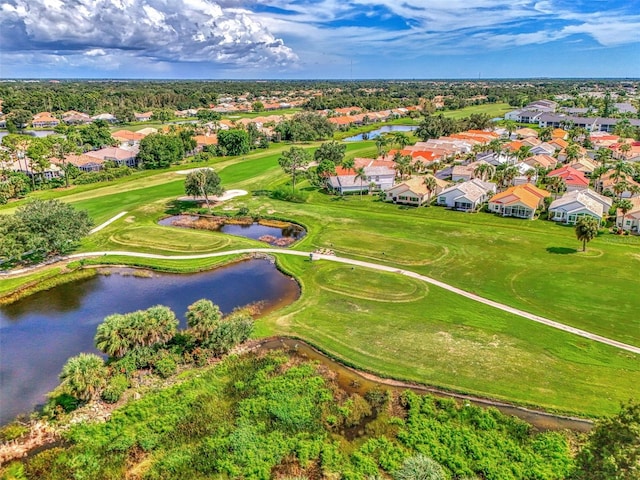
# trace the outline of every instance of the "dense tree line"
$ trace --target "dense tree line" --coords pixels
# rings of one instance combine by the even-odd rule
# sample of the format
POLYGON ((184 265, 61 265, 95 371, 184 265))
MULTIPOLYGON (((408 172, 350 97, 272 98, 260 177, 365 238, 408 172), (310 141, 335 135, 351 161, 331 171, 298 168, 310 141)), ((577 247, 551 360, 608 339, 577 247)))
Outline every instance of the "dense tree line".
POLYGON ((244 95, 251 103, 257 98, 275 95, 282 96, 296 91, 315 90, 322 92, 323 96, 315 96, 307 102, 306 108, 314 110, 353 106, 360 106, 369 110, 379 110, 414 104, 421 98, 432 99, 437 96, 451 96, 446 108, 459 108, 470 103, 505 101, 517 108, 531 101, 569 92, 576 95, 584 91, 610 89, 623 92, 625 87, 637 86, 637 82, 608 80, 578 80, 538 79, 534 80, 521 80, 431 81, 427 80, 387 81, 383 80, 331 81, 271 81, 267 82, 241 81, 64 81, 58 83, 0 82, 0 96, 3 100, 3 109, 5 113, 21 110, 31 113, 42 111, 60 112, 74 110, 92 114, 107 112, 126 118, 127 112, 166 109, 183 109, 205 107, 217 102, 218 98, 227 96, 233 99, 244 95))
POLYGON ((48 257, 67 253, 73 250, 81 239, 89 233, 92 223, 86 211, 79 211, 69 205, 58 200, 34 200, 17 209, 14 215, 0 215, 0 258, 3 262, 38 261, 48 257))

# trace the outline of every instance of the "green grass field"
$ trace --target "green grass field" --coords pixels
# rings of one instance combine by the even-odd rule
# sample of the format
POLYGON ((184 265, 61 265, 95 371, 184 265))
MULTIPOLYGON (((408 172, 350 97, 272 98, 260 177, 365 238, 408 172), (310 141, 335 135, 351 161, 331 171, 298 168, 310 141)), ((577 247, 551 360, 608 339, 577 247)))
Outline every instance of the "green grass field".
MULTIPOLYGON (((639 395, 640 365, 636 356, 521 319, 405 277, 320 262, 312 264, 299 259, 280 258, 281 266, 298 277, 304 290, 300 300, 260 322, 260 334, 288 334, 301 337, 348 363, 385 375, 557 410, 592 415, 612 413, 620 402, 639 395)), ((339 255, 401 267, 425 274, 490 299, 634 345, 640 345, 640 289, 637 273, 640 262, 640 239, 604 233, 590 243, 586 254, 579 252, 573 229, 544 221, 526 221, 483 214, 456 213, 435 207, 414 209, 387 204, 369 196, 334 197, 316 191, 303 183, 300 187, 310 195, 306 204, 287 203, 249 195, 226 202, 224 208, 248 207, 253 213, 289 218, 308 226, 308 235, 293 248, 307 251, 322 247, 332 249, 339 255)), ((183 179, 170 170, 102 185, 59 192, 61 198, 89 211, 98 224, 125 210, 130 213, 83 242, 81 251, 122 250, 168 254, 198 253, 260 246, 264 243, 216 233, 157 226, 157 220, 171 210, 172 200, 183 194, 183 179)), ((281 145, 241 158, 219 159, 214 164, 227 188, 241 188, 249 191, 272 188, 288 181, 277 166, 279 151, 290 146, 281 145)), ((349 156, 367 156, 376 152, 373 142, 348 144, 349 156)), ((172 270, 197 270, 218 263, 211 260, 185 263, 169 261, 172 270)), ((143 261, 144 265, 166 267, 167 261, 143 261)), ((117 262, 142 264, 136 260, 122 258, 117 262)), ((11 288, 20 283, 12 279, 11 288)), ((11 290, 3 284, 0 291, 11 290)))
POLYGON ((457 110, 443 111, 444 116, 450 117, 456 119, 467 117, 473 114, 486 114, 493 118, 502 117, 506 113, 515 109, 506 103, 496 103, 494 104, 487 104, 470 106, 457 110))

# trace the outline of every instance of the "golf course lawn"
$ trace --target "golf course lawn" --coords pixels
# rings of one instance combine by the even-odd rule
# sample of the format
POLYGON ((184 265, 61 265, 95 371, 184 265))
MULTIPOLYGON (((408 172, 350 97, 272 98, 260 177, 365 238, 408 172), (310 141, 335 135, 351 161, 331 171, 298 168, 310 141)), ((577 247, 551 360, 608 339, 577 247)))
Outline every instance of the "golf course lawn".
MULTIPOLYGON (((640 367, 639 356, 546 327, 405 277, 330 263, 278 256, 282 268, 298 277, 303 289, 301 300, 259 321, 259 335, 288 334, 302 337, 347 363, 384 375, 561 411, 597 415, 615 412, 620 402, 639 395, 640 367)), ((291 248, 307 251, 328 247, 338 255, 409 269, 504 304, 640 347, 640 284, 637 273, 640 262, 640 239, 603 233, 588 245, 587 253, 579 252, 573 229, 542 220, 528 221, 479 213, 473 214, 454 212, 437 207, 407 208, 385 203, 373 195, 339 197, 323 194, 302 181, 299 188, 309 196, 305 204, 284 202, 250 194, 225 202, 218 211, 231 213, 244 206, 254 214, 287 218, 305 225, 308 235, 291 248)), ((158 226, 157 220, 179 209, 174 200, 184 194, 184 175, 176 174, 174 169, 95 186, 61 191, 60 198, 88 211, 97 225, 125 210, 128 214, 83 241, 80 251, 122 250, 166 254, 200 253, 267 246, 260 242, 219 233, 158 226)), ((218 159, 210 164, 218 171, 227 189, 241 188, 250 192, 287 184, 288 180, 278 166, 279 153, 288 146, 280 146, 241 158, 218 159)), ((107 261, 187 271, 205 268, 223 260, 211 259, 185 262, 124 258, 107 261)), ((349 157, 374 155, 373 141, 348 144, 349 157)), ((203 165, 184 164, 182 170, 203 165)), ((11 279, 12 288, 19 285, 18 279, 11 279)))
POLYGON ((594 415, 617 411, 619 401, 637 395, 640 378, 640 363, 637 356, 540 325, 471 301, 441 289, 403 276, 323 261, 310 262, 302 257, 278 256, 280 266, 300 279, 303 295, 299 301, 259 321, 261 334, 285 334, 301 337, 348 364, 383 375, 530 405, 541 405, 548 409, 594 415))

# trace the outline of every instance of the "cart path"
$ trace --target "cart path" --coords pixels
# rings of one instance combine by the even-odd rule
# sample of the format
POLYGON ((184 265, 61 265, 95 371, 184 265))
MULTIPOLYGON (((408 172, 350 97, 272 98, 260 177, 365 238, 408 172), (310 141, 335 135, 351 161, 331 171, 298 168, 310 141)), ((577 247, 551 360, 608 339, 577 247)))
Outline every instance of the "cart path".
MULTIPOLYGON (((64 259, 77 259, 110 255, 167 260, 188 260, 209 258, 232 255, 258 253, 297 256, 340 263, 404 275, 438 287, 477 302, 544 325, 613 347, 640 355, 640 347, 628 344, 580 329, 503 304, 466 291, 424 275, 413 272, 409 270, 363 261, 331 255, 320 254, 309 252, 290 250, 277 250, 270 248, 252 248, 202 254, 188 255, 166 255, 120 251, 87 252, 69 255, 64 259)), ((18 270, 11 273, 18 274, 18 270)))
POLYGON ((96 227, 91 230, 90 230, 89 234, 92 234, 97 232, 103 229, 112 223, 116 221, 128 213, 129 212, 123 211, 105 222, 96 227))

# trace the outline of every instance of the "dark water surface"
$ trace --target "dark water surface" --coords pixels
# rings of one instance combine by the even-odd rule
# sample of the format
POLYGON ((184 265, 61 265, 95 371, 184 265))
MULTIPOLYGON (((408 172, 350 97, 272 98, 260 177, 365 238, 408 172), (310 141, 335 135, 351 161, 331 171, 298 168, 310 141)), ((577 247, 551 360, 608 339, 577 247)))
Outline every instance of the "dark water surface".
MULTIPOLYGON (((296 224, 290 223, 283 227, 278 227, 263 225, 257 222, 247 224, 222 223, 216 231, 232 235, 258 240, 264 239, 264 237, 273 237, 274 240, 266 243, 274 244, 279 239, 289 239, 293 241, 299 240, 306 235, 306 230, 302 227, 296 224)), ((189 220, 194 221, 198 219, 198 215, 189 215, 183 214, 168 217, 161 219, 158 224, 164 226, 172 226, 180 228, 188 228, 173 223, 182 220, 189 220)))
POLYGON ((11 305, 0 307, 0 424, 6 423, 18 414, 32 411, 34 407, 45 402, 45 394, 58 385, 58 374, 68 358, 82 352, 96 352, 93 341, 97 325, 107 316, 114 313, 125 313, 160 304, 169 306, 184 323, 184 314, 189 304, 206 297, 219 305, 223 312, 228 313, 236 307, 260 301, 265 302, 265 309, 273 308, 293 302, 300 295, 299 286, 294 280, 278 271, 274 264, 267 260, 255 259, 196 274, 153 274, 150 279, 121 274, 132 271, 113 269, 114 273, 72 282, 29 296, 11 305))

